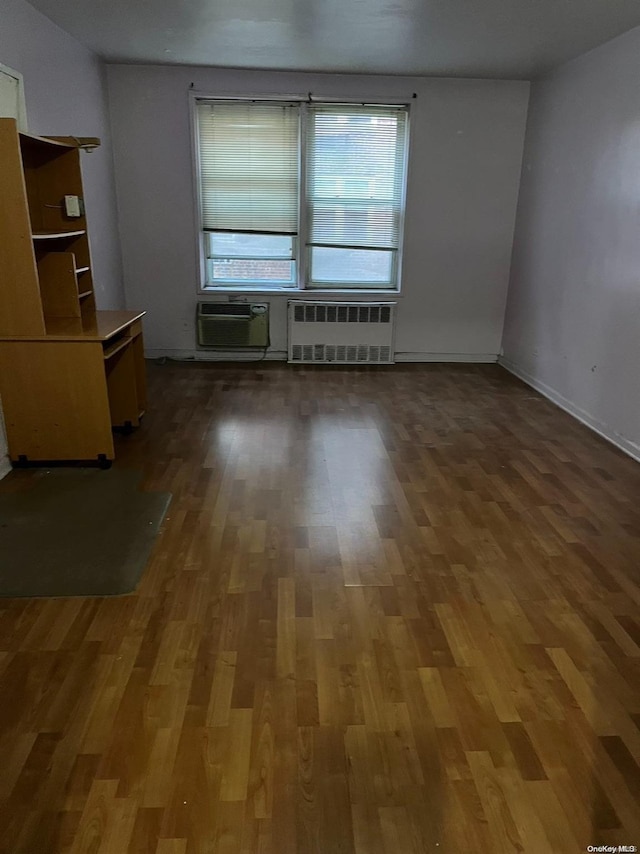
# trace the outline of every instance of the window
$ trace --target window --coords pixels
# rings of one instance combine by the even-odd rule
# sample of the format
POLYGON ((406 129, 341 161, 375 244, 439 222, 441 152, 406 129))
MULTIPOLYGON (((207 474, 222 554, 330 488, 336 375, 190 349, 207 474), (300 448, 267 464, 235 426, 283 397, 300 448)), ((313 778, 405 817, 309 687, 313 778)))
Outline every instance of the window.
POLYGON ((406 171, 407 109, 403 107, 352 105, 197 101, 200 195, 207 288, 237 287, 397 289, 406 171))

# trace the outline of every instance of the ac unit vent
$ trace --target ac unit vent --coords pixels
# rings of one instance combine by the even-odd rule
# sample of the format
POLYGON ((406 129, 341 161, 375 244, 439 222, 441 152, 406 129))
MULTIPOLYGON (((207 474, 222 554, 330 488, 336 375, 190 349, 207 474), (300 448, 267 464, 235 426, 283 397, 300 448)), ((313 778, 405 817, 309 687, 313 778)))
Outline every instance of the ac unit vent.
POLYGON ((199 314, 209 316, 228 316, 248 318, 252 317, 252 310, 254 306, 247 304, 203 302, 199 304, 199 314))
POLYGON ((197 311, 197 342, 200 347, 231 349, 254 348, 265 348, 269 346, 269 305, 264 303, 245 304, 200 302, 197 311))

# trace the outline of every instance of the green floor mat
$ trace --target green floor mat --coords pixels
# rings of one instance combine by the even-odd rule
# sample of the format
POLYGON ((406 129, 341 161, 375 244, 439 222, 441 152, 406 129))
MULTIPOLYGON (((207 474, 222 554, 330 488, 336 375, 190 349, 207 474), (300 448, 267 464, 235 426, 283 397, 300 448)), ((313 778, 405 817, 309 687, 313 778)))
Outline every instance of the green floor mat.
POLYGON ((171 498, 170 493, 139 492, 140 473, 132 470, 60 469, 38 471, 35 486, 23 490, 0 494, 0 597, 44 597, 114 595, 132 592, 140 580, 171 498))

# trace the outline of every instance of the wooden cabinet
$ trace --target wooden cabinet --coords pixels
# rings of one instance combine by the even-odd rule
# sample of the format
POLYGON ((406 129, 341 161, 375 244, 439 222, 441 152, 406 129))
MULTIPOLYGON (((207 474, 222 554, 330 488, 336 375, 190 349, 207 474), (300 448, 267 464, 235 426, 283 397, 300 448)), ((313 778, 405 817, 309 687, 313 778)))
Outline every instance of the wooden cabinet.
POLYGON ((106 466, 114 457, 112 427, 131 428, 137 426, 146 406, 145 377, 141 319, 145 312, 96 311, 86 219, 82 205, 83 194, 80 164, 80 141, 43 138, 19 133, 14 119, 0 119, 0 391, 11 460, 16 463, 64 460, 97 460, 106 466), (69 195, 78 208, 71 217, 64 199, 69 195))

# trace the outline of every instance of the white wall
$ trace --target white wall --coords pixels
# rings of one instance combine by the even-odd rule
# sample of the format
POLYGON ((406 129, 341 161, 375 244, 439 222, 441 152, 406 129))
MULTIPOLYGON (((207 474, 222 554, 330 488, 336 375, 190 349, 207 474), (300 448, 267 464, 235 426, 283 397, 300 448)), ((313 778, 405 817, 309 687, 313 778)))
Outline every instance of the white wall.
MULTIPOLYGON (((149 354, 187 355, 195 351, 194 315, 197 300, 196 225, 193 200, 192 165, 188 88, 209 94, 313 94, 350 98, 403 100, 417 92, 411 107, 411 140, 402 289, 395 346, 403 359, 495 360, 500 348, 529 89, 525 82, 322 75, 174 67, 111 66, 107 67, 127 306, 148 309, 144 333, 149 354)), ((272 352, 286 351, 286 297, 272 296, 272 352)))
POLYGON ((505 365, 635 456, 640 458, 640 93, 640 27, 578 58, 532 86, 511 278, 503 344, 505 365))
MULTIPOLYGON (((0 62, 23 74, 24 79, 29 131, 37 134, 99 136, 103 145, 91 154, 83 155, 83 179, 91 243, 96 295, 99 308, 121 308, 124 302, 113 176, 113 164, 103 65, 95 56, 23 0, 2 0, 0 32, 0 62)), ((0 427, 0 470, 5 468, 6 443, 0 427)))

